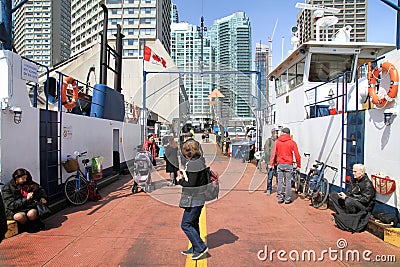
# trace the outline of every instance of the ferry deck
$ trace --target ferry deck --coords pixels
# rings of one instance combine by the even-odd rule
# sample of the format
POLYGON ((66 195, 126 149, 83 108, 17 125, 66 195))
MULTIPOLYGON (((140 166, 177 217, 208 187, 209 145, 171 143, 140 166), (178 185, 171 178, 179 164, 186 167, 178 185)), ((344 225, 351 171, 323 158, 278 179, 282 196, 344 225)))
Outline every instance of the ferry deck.
POLYGON ((181 186, 169 187, 162 159, 158 161, 157 171, 165 179, 155 182, 156 188, 150 195, 143 192, 132 194, 131 187, 133 182, 130 175, 120 175, 117 181, 100 190, 103 198, 97 202, 88 202, 81 206, 70 206, 45 219, 46 230, 35 233, 23 233, 4 240, 0 245, 0 266, 272 266, 370 266, 399 266, 400 256, 400 248, 386 242, 367 231, 354 234, 337 229, 332 220, 332 209, 316 209, 309 205, 310 202, 293 193, 291 204, 278 204, 274 186, 273 195, 267 196, 264 192, 265 187, 264 174, 257 171, 255 165, 243 163, 241 159, 228 158, 222 155, 214 142, 201 143, 207 160, 220 175, 221 188, 220 199, 205 206, 200 221, 201 234, 209 248, 207 256, 194 262, 190 256, 184 256, 179 252, 188 248, 188 240, 180 228, 182 210, 177 206, 181 186))

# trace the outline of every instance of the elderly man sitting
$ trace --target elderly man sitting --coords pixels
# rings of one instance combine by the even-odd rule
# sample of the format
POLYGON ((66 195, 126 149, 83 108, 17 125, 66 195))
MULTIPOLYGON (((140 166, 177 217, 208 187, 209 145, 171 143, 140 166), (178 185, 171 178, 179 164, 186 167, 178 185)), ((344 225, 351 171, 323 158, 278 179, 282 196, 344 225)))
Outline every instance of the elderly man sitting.
POLYGON ((368 221, 375 203, 375 191, 372 183, 365 172, 365 166, 361 164, 353 164, 353 173, 354 179, 351 180, 350 188, 346 193, 342 192, 338 193, 333 191, 330 196, 336 211, 334 216, 336 223, 339 228, 353 232, 358 232, 364 229, 368 221))

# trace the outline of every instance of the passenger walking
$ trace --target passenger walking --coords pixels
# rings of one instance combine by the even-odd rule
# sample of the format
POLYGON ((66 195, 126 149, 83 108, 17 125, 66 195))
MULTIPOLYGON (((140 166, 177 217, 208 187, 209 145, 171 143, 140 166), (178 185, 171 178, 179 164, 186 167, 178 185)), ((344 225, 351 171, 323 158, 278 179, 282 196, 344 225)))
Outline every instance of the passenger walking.
POLYGON ((177 179, 177 172, 179 169, 178 150, 178 146, 173 136, 169 136, 168 138, 168 142, 164 147, 164 158, 166 162, 166 172, 170 174, 170 181, 169 186, 173 186, 177 184, 176 177, 177 179))
POLYGON ((297 169, 300 169, 301 165, 301 160, 300 156, 296 142, 291 139, 290 134, 290 129, 286 127, 282 129, 282 133, 276 141, 275 141, 272 152, 271 152, 269 168, 273 168, 275 165, 275 157, 276 159, 278 182, 277 188, 278 198, 278 203, 280 204, 284 202, 289 205, 292 201, 291 197, 292 191, 291 186, 291 182, 293 175, 293 165, 295 161, 297 165, 297 169), (285 193, 283 195, 283 184, 284 178, 286 186, 285 193))
POLYGON ((197 260, 207 253, 208 249, 204 242, 200 236, 200 232, 199 219, 205 202, 203 194, 199 194, 203 185, 207 185, 207 178, 204 171, 206 167, 204 159, 200 150, 199 144, 197 141, 190 139, 183 144, 182 151, 183 156, 187 159, 185 170, 178 172, 178 182, 182 187, 182 194, 180 206, 184 209, 181 225, 181 228, 188 238, 192 245, 192 247, 187 250, 180 252, 185 255, 193 254, 191 259, 197 260))
POLYGON ((159 149, 157 143, 156 145, 155 139, 153 135, 154 134, 149 134, 143 145, 142 149, 143 151, 147 151, 151 153, 152 159, 152 165, 155 166, 156 166, 156 160, 157 154, 159 149))
POLYGON ((180 145, 181 153, 180 157, 181 163, 181 165, 185 165, 187 161, 186 156, 185 158, 183 154, 182 151, 183 146, 187 141, 192 140, 198 144, 201 155, 202 158, 203 156, 203 150, 201 145, 198 141, 194 139, 194 134, 193 136, 191 132, 187 132, 183 134, 183 141, 180 145))
POLYGON ((12 178, 9 183, 6 184, 3 189, 3 195, 7 218, 8 219, 17 221, 20 225, 24 225, 27 231, 32 232, 36 232, 44 229, 44 223, 41 222, 39 217, 35 202, 40 202, 43 204, 47 204, 47 195, 44 189, 37 183, 33 182, 31 174, 26 169, 20 168, 13 173, 12 178))
MULTIPOLYGON (((269 137, 266 141, 263 149, 264 151, 264 159, 267 164, 270 160, 272 150, 275 142, 278 137, 278 130, 274 127, 271 131, 271 137, 269 137)), ((270 195, 272 191, 272 179, 274 175, 277 176, 277 169, 276 158, 274 158, 274 166, 273 168, 269 168, 268 164, 267 169, 268 173, 267 178, 267 184, 266 188, 264 192, 268 195, 270 195)))

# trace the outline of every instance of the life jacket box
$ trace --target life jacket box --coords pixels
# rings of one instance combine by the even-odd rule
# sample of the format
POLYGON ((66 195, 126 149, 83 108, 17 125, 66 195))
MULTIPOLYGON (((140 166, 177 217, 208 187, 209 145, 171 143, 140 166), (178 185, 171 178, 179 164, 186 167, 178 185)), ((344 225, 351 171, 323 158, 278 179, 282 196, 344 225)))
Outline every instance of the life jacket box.
POLYGON ((8 231, 6 232, 5 237, 6 238, 8 238, 18 234, 18 225, 16 221, 12 220, 7 220, 8 231))
POLYGON ((400 228, 396 228, 390 227, 385 229, 384 230, 384 241, 398 247, 400 247, 400 228))

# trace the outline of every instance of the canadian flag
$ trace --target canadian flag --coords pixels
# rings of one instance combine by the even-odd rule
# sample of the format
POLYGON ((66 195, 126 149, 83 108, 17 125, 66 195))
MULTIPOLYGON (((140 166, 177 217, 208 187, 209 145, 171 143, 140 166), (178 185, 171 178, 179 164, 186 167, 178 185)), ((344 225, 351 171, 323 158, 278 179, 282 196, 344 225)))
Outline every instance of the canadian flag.
POLYGON ((150 62, 154 64, 157 64, 163 66, 165 69, 166 67, 166 63, 165 59, 164 59, 153 52, 148 46, 144 46, 144 60, 150 62))

